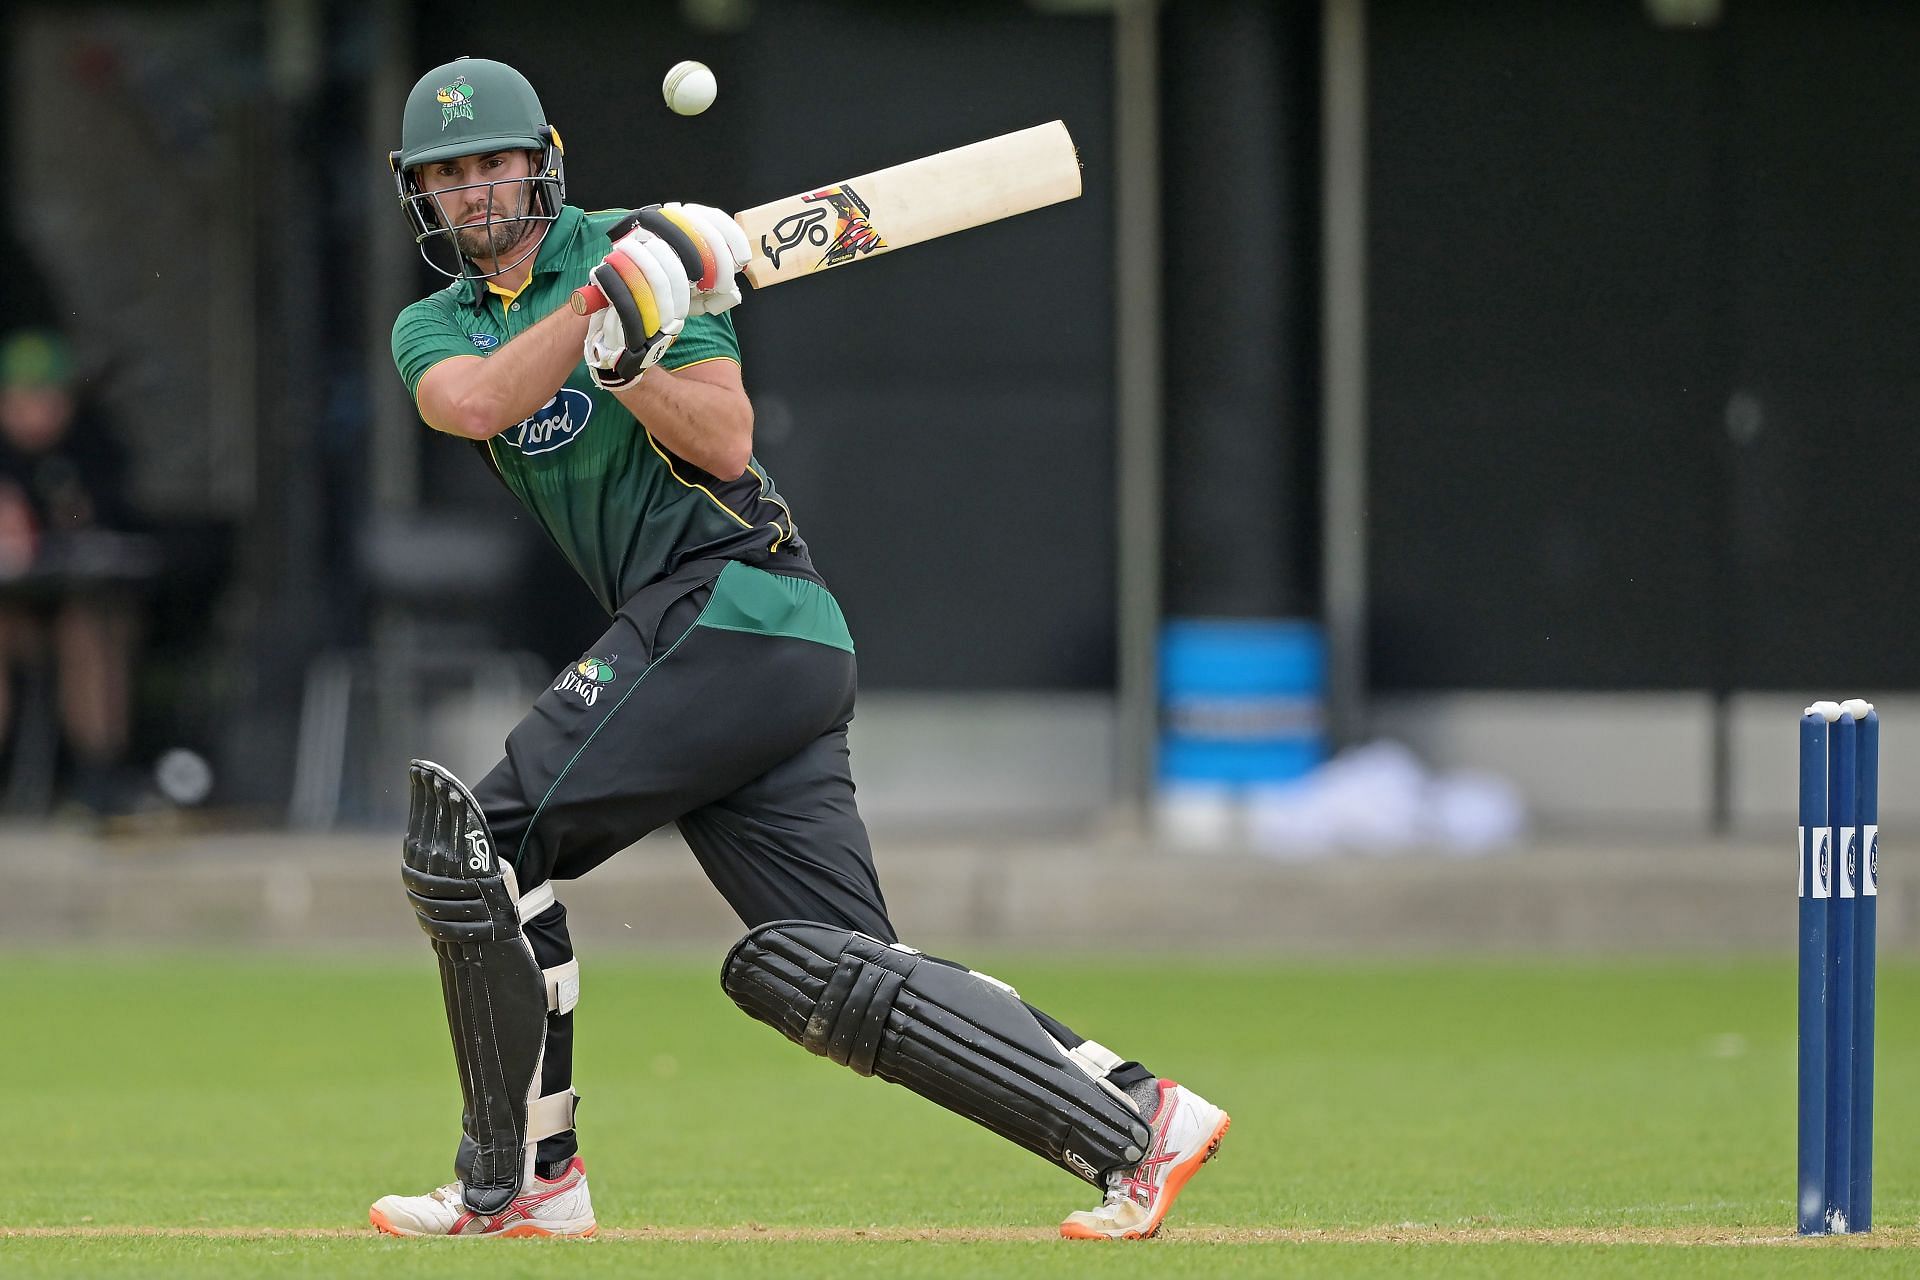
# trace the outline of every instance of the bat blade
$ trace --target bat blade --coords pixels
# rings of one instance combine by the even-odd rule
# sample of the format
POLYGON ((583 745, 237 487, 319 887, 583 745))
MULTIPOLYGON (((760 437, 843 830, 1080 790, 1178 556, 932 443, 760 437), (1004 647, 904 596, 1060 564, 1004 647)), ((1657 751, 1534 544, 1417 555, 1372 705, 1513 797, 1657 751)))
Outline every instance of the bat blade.
MULTIPOLYGON (((1059 120, 935 154, 754 207, 734 215, 753 252, 742 273, 755 288, 765 288, 1080 196, 1081 172, 1076 149, 1065 124, 1059 120)), ((597 286, 576 289, 570 304, 577 314, 589 314, 607 305, 597 286)))
POLYGON ((766 287, 1077 197, 1081 192, 1081 174, 1075 146, 1063 122, 1053 122, 949 150, 742 211, 735 216, 754 252, 744 272, 752 286, 766 287))

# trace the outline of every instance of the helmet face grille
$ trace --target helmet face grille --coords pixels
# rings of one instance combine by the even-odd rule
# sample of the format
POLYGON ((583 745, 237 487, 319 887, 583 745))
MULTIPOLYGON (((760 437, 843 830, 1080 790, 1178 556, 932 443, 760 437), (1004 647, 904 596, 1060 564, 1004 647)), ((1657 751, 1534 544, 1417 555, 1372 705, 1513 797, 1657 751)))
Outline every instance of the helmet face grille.
POLYGON ((485 254, 478 263, 462 254, 455 229, 442 218, 438 198, 479 186, 490 187, 487 219, 467 229, 492 229, 508 223, 529 231, 558 217, 566 197, 563 158, 557 132, 548 125, 533 86, 514 68, 488 59, 460 58, 425 73, 408 95, 403 114, 401 145, 392 157, 398 195, 423 257, 439 273, 454 278, 489 279, 516 268, 538 247, 540 236, 515 236, 515 245, 531 239, 534 245, 508 263, 485 254), (538 152, 539 164, 535 176, 424 192, 417 178, 419 167, 435 161, 508 150, 538 152))
MULTIPOLYGON (((511 224, 526 228, 553 223, 565 202, 564 162, 555 143, 550 140, 543 150, 539 172, 525 177, 470 183, 429 192, 421 189, 416 175, 417 167, 399 167, 395 175, 399 199, 415 235, 423 259, 438 273, 453 279, 491 279, 517 268, 539 247, 539 239, 509 261, 484 255, 477 262, 462 252, 457 237, 459 229, 449 225, 442 215, 441 198, 479 189, 488 190, 487 217, 483 222, 469 225, 465 230, 490 229, 511 224)), ((516 245, 529 237, 516 237, 516 245)))

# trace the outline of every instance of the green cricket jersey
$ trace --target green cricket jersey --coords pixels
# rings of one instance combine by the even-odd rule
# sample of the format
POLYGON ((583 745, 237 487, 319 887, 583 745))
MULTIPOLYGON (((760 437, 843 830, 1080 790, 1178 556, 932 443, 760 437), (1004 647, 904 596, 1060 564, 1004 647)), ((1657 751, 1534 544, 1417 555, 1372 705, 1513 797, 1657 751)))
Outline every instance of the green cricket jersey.
MULTIPOLYGON (((790 512, 758 459, 735 481, 723 482, 674 455, 656 440, 613 395, 594 386, 583 360, 544 407, 484 445, 500 477, 557 544, 611 614, 642 588, 690 560, 716 557, 763 564, 774 551, 808 564, 790 512)), ((626 214, 624 209, 589 213, 568 205, 549 228, 526 286, 515 296, 463 278, 402 310, 391 335, 394 360, 411 394, 428 367, 456 355, 488 355, 562 306, 608 250, 604 229, 626 214)), ((731 320, 724 315, 690 317, 661 366, 676 369, 714 359, 741 359, 731 320)))

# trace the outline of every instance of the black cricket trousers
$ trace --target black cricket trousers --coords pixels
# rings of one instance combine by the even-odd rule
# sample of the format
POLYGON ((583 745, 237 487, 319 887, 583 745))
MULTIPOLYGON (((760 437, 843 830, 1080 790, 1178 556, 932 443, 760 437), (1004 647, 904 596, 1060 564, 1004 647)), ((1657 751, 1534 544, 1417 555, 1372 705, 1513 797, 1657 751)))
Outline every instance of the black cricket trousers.
MULTIPOLYGON (((674 821, 706 874, 746 926, 795 918, 854 929, 888 942, 897 941, 876 876, 867 832, 856 807, 846 739, 857 686, 853 646, 839 607, 806 560, 774 555, 758 567, 737 561, 695 561, 635 594, 589 653, 560 674, 508 737, 505 757, 474 789, 500 850, 511 859, 523 894, 546 881, 577 878, 657 828, 674 821)), ((525 926, 540 965, 550 968, 573 958, 563 905, 557 903, 525 926)), ((555 1093, 571 1084, 572 1014, 549 1014, 542 1094, 555 1093)), ((538 1160, 542 1170, 570 1158, 578 1146, 572 1131, 541 1141, 538 1160)), ((1083 1038, 1039 1009, 1035 1016, 1064 1047, 1077 1046, 1083 1038)), ((1127 1078, 1148 1076, 1130 1063, 1127 1078)))

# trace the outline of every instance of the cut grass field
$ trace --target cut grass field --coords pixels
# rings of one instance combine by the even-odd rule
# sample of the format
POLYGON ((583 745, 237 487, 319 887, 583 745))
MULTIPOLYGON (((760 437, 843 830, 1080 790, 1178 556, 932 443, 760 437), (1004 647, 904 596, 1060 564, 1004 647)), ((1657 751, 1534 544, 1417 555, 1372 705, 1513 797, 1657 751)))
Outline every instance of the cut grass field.
POLYGON ((387 1240, 366 1227, 366 1205, 383 1192, 423 1192, 447 1178, 459 1103, 432 964, 421 955, 10 955, 0 968, 6 1161, 0 1165, 0 1276, 711 1276, 848 1277, 1358 1275, 1909 1275, 1920 1269, 1919 965, 1903 958, 1882 963, 1875 1234, 1849 1240, 1798 1242, 1790 1234, 1794 1131, 1793 971, 1790 961, 1458 961, 1355 965, 973 957, 1079 1028, 1202 1090, 1236 1118, 1220 1157, 1195 1177, 1159 1241, 1077 1244, 1054 1238, 1056 1220, 1093 1199, 1078 1181, 905 1093, 811 1057, 732 1009, 708 960, 586 956, 577 1069, 586 1157, 604 1236, 593 1242, 387 1240))

